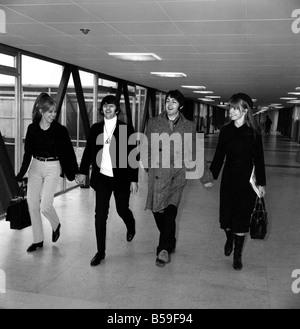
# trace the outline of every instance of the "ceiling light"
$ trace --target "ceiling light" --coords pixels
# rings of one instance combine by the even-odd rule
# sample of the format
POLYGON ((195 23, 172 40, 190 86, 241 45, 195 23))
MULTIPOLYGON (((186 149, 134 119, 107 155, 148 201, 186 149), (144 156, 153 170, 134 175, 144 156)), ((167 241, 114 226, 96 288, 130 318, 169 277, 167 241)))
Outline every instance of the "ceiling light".
POLYGON ((300 87, 297 87, 294 89, 299 90, 300 90, 300 87))
POLYGON ((281 106, 283 104, 279 103, 273 103, 271 104, 269 105, 274 107, 275 106, 281 106))
POLYGON ((207 102, 213 102, 216 100, 209 98, 197 98, 200 100, 207 102))
POLYGON ((287 101, 287 103, 291 103, 296 104, 300 103, 300 100, 296 100, 298 99, 294 100, 287 101))
POLYGON ((217 96, 211 95, 213 96, 210 95, 205 96, 208 98, 221 98, 221 96, 217 96))
POLYGON ((252 99, 253 102, 257 102, 257 99, 253 98, 252 99))
POLYGON ((109 52, 108 54, 117 58, 121 60, 130 61, 161 61, 161 58, 155 54, 153 53, 128 53, 122 52, 124 53, 116 52, 109 52))
POLYGON ((300 95, 300 92, 288 92, 288 94, 293 95, 300 95))
POLYGON ((187 77, 187 75, 183 73, 179 72, 151 72, 151 74, 156 75, 162 77, 178 78, 183 77, 187 77))
POLYGON ((194 91, 194 93, 208 94, 213 94, 213 91, 194 91))
POLYGON ((298 98, 288 97, 282 97, 279 99, 288 100, 295 100, 298 98))
POLYGON ((204 86, 195 86, 185 85, 180 86, 183 88, 192 89, 206 89, 206 87, 204 86))

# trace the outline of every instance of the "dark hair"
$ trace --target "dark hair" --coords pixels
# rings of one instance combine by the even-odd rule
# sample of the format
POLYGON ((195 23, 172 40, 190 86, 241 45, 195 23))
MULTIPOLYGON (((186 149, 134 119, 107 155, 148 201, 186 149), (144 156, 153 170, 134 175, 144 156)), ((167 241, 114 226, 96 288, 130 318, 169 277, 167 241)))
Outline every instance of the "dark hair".
POLYGON ((260 129, 254 117, 253 112, 253 102, 250 96, 244 93, 238 93, 231 96, 231 97, 229 101, 229 108, 235 108, 241 110, 239 111, 243 111, 247 110, 245 117, 245 121, 247 125, 253 129, 255 134, 261 134, 260 129))
POLYGON ((54 108, 56 109, 56 104, 52 97, 48 94, 44 92, 42 92, 36 99, 33 107, 32 114, 32 121, 35 122, 40 122, 42 115, 40 111, 41 109, 42 113, 44 113, 54 108))
POLYGON ((103 108, 105 104, 112 104, 116 105, 116 113, 117 115, 120 111, 120 104, 116 97, 117 96, 111 95, 107 95, 102 99, 99 110, 100 113, 103 114, 103 108))
POLYGON ((179 108, 182 108, 183 107, 185 102, 185 98, 183 94, 178 90, 170 90, 166 95, 165 99, 165 103, 168 97, 173 98, 177 100, 179 104, 179 108))

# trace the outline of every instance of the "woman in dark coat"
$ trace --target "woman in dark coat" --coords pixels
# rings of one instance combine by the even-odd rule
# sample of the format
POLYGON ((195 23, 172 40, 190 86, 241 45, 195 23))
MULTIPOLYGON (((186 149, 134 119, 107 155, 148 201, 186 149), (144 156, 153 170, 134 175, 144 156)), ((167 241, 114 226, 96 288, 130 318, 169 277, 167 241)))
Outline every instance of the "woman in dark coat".
POLYGON ((43 240, 44 238, 41 213, 49 220, 53 231, 52 236, 52 241, 56 242, 60 235, 60 221, 53 204, 55 192, 59 182, 60 176, 66 175, 67 179, 71 181, 75 179, 75 175, 78 171, 77 159, 66 127, 55 121, 57 112, 55 102, 48 94, 43 92, 37 98, 33 107, 32 116, 33 121, 28 127, 25 140, 25 151, 21 168, 16 177, 20 183, 28 170, 27 200, 31 219, 33 235, 33 242, 26 251, 31 252, 43 247, 43 240))
POLYGON ((229 113, 231 121, 221 129, 216 150, 210 169, 213 175, 214 179, 217 179, 223 165, 226 156, 226 160, 222 175, 220 191, 220 208, 219 212, 221 229, 225 230, 227 238, 224 250, 226 257, 230 255, 233 249, 234 243, 234 254, 233 265, 234 269, 238 270, 242 269, 242 261, 241 257, 245 236, 249 230, 250 218, 255 203, 256 195, 249 181, 254 165, 258 188, 261 198, 265 195, 264 187, 266 183, 262 138, 260 130, 253 116, 253 103, 251 98, 247 94, 240 93, 232 96, 229 103, 229 113))

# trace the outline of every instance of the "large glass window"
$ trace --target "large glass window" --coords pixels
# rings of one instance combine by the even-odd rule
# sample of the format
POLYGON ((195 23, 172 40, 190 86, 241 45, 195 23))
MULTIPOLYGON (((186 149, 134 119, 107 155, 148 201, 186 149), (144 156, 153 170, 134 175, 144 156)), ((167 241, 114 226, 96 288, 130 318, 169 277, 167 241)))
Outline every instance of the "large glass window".
POLYGON ((15 87, 15 77, 0 74, 0 130, 11 161, 12 167, 15 168, 15 150, 16 128, 16 110, 15 87))

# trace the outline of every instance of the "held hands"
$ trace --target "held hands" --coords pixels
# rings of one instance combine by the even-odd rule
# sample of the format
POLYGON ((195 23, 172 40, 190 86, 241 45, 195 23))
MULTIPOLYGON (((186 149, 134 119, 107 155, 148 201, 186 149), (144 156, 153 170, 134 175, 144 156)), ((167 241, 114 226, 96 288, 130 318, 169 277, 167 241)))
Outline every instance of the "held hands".
POLYGON ((259 194, 260 194, 260 198, 264 197, 266 193, 264 187, 262 186, 258 186, 259 194))
POLYGON ((136 194, 138 191, 138 183, 136 182, 131 182, 130 189, 130 190, 132 194, 136 194))
POLYGON ((82 174, 76 174, 75 176, 75 180, 78 185, 83 185, 85 184, 86 176, 82 174))
POLYGON ((203 186, 206 190, 210 190, 213 186, 213 184, 214 183, 211 182, 203 184, 203 186))

